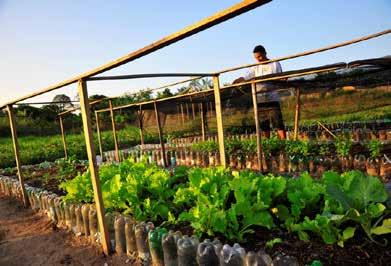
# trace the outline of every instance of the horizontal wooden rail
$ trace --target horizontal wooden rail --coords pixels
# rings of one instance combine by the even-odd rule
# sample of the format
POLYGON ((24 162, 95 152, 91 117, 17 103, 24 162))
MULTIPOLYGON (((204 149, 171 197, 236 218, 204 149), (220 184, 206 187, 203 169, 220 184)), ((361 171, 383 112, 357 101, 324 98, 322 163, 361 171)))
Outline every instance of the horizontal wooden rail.
POLYGON ((16 99, 1 106, 0 109, 4 108, 8 105, 12 104, 58 89, 99 74, 140 58, 172 44, 223 22, 244 13, 256 8, 269 2, 272 0, 245 0, 228 8, 185 28, 159 40, 136 51, 128 54, 113 61, 80 75, 43 89, 28 95, 16 99))
POLYGON ((109 80, 122 80, 135 79, 145 78, 166 77, 188 77, 195 76, 206 77, 214 75, 210 73, 153 73, 151 74, 139 74, 127 75, 107 76, 103 76, 91 77, 86 80, 90 81, 109 80))

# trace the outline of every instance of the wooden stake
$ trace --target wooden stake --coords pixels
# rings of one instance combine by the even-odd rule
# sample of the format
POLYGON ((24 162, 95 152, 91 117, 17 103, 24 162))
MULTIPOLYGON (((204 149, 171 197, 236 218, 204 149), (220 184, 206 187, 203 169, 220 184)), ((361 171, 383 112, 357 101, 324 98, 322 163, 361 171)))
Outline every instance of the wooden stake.
POLYGON ((102 139, 100 129, 100 124, 99 119, 98 112, 95 111, 96 125, 97 134, 98 138, 98 142, 100 154, 102 161, 103 163, 104 158, 102 157, 104 157, 102 145, 102 139))
POLYGON ((156 120, 156 124, 158 131, 160 144, 161 146, 161 152, 163 160, 164 167, 167 167, 168 165, 166 159, 165 147, 164 144, 162 131, 160 121, 159 115, 156 102, 154 102, 155 116, 156 120))
POLYGON ((112 101, 110 98, 109 102, 109 106, 111 119, 112 125, 112 129, 114 141, 115 155, 115 159, 118 163, 120 160, 118 144, 118 140, 116 130, 116 126, 115 122, 113 108, 112 101))
POLYGON ((300 89, 298 88, 296 88, 296 102, 295 113, 294 130, 294 140, 297 140, 298 138, 299 121, 300 117, 301 102, 300 99, 300 89))
POLYGON ((10 103, 10 105, 7 105, 8 114, 9 118, 9 121, 11 132, 13 143, 14 153, 17 170, 18 174, 19 182, 21 189, 24 207, 28 207, 29 203, 24 185, 24 178, 21 169, 20 155, 19 146, 16 127, 15 117, 13 109, 13 107, 10 103))
POLYGON ((262 137, 261 135, 262 133, 260 129, 259 118, 258 108, 257 99, 256 84, 255 82, 251 84, 252 92, 252 98, 254 114, 254 120, 256 128, 256 137, 257 151, 257 155, 259 171, 262 171, 263 167, 262 166, 262 142, 261 144, 262 137))
POLYGON ((202 136, 202 140, 205 141, 206 139, 206 121, 205 112, 206 110, 204 108, 204 103, 200 103, 199 105, 201 118, 201 126, 202 136))
POLYGON ((184 113, 183 104, 180 104, 181 113, 182 121, 183 126, 185 124, 185 120, 184 113))
POLYGON ((64 151, 65 160, 66 159, 68 158, 67 151, 67 145, 66 140, 65 133, 64 129, 62 116, 59 116, 60 131, 61 131, 63 145, 64 151))
POLYGON ((140 138, 140 143, 142 148, 144 148, 144 142, 143 125, 143 119, 142 106, 140 105, 138 113, 139 126, 140 138))
POLYGON ((217 131, 220 157, 221 165, 226 168, 226 160, 224 142, 224 135, 222 117, 221 99, 220 94, 220 89, 219 76, 217 75, 213 77, 214 92, 215 102, 215 109, 216 115, 217 131))
POLYGON ((93 138, 93 134, 91 121, 90 114, 90 109, 88 95, 86 83, 83 79, 78 82, 78 89, 83 125, 86 147, 89 163, 89 169, 94 192, 94 196, 101 239, 102 248, 105 254, 109 255, 111 251, 110 244, 110 240, 108 230, 106 224, 105 218, 105 214, 99 178, 99 173, 97 164, 96 160, 96 156, 93 138))

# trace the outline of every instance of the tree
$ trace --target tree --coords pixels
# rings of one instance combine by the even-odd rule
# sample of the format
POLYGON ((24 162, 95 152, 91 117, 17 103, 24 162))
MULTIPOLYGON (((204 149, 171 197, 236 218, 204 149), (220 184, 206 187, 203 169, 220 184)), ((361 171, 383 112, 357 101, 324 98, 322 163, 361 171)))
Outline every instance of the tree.
POLYGON ((53 105, 55 105, 59 107, 60 112, 64 111, 66 109, 72 108, 73 106, 72 102, 71 101, 70 97, 64 94, 59 94, 54 97, 52 101, 53 105))
POLYGON ((158 92, 156 98, 158 99, 165 98, 173 96, 173 93, 167 88, 162 91, 158 92))

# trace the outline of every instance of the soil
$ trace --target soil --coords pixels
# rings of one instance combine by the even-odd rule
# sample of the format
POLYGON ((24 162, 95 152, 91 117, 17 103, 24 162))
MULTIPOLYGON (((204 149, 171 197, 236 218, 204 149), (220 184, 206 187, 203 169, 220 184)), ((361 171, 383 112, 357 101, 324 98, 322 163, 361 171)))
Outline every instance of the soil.
POLYGON ((114 255, 107 257, 102 252, 99 247, 90 245, 85 237, 77 237, 63 230, 55 228, 45 216, 36 213, 29 209, 25 209, 18 201, 0 196, 0 265, 8 266, 17 265, 90 265, 138 265, 124 256, 114 255))

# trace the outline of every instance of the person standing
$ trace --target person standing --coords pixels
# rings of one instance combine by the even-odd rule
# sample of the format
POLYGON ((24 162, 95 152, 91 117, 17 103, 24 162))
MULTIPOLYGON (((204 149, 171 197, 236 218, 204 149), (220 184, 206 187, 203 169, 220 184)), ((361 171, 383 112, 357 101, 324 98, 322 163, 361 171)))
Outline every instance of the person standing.
MULTIPOLYGON (((277 130, 277 132, 280 139, 286 139, 286 133, 281 110, 279 93, 276 91, 269 91, 277 87, 271 82, 260 82, 256 84, 256 94, 258 109, 260 129, 265 137, 269 138, 271 129, 270 122, 277 130)), ((246 75, 237 79, 235 79, 233 83, 238 83, 248 81, 261 76, 272 74, 281 73, 282 71, 281 64, 278 62, 271 62, 251 67, 246 75)), ((266 49, 261 45, 257 45, 253 50, 253 54, 256 61, 260 63, 268 60, 266 49)))

